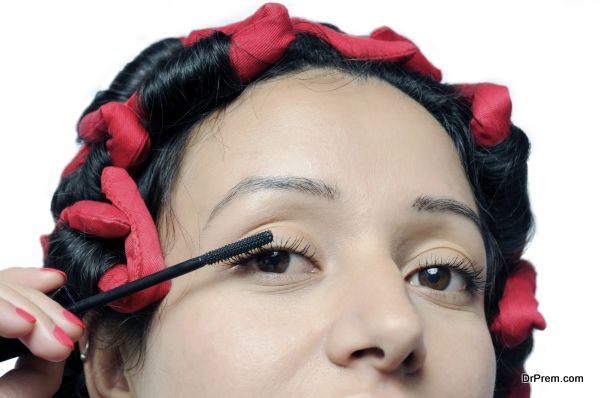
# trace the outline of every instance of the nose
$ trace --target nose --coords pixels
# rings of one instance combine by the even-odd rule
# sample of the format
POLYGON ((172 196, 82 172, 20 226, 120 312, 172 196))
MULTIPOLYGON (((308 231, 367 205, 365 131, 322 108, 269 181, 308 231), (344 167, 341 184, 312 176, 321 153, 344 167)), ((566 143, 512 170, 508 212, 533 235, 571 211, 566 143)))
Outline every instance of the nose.
POLYGON ((331 361, 342 367, 365 366, 373 367, 381 372, 402 375, 412 374, 423 367, 426 354, 423 321, 408 295, 406 283, 399 268, 390 257, 379 257, 378 261, 371 255, 369 263, 351 264, 344 263, 345 275, 339 278, 339 294, 335 301, 335 308, 326 341, 327 354, 331 361))

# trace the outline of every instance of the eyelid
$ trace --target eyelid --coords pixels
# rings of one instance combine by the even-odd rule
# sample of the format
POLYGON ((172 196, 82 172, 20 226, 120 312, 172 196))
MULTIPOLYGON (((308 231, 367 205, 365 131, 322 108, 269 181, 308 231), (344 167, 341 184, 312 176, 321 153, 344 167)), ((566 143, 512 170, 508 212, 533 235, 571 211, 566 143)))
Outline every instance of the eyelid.
MULTIPOLYGON (((445 245, 443 246, 436 246, 428 248, 424 250, 418 250, 418 253, 412 256, 404 262, 406 264, 411 263, 416 259, 420 259, 419 264, 421 264, 423 260, 422 259, 425 256, 429 256, 430 258, 435 255, 436 258, 443 257, 441 258, 454 257, 459 256, 467 261, 474 271, 478 271, 481 270, 485 271, 485 267, 481 266, 479 262, 473 260, 471 256, 465 253, 462 249, 452 246, 445 245), (432 252, 436 253, 433 255, 430 254, 432 252)), ((414 272, 413 268, 410 272, 414 272)), ((445 241, 444 244, 448 244, 445 241)))

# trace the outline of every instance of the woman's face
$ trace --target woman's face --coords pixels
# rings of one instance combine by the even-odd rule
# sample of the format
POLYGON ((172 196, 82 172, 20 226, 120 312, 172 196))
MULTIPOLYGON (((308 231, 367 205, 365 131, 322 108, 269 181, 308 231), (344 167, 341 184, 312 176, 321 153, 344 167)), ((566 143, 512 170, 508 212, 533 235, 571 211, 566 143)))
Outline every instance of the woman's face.
POLYGON ((473 290, 472 272, 485 280, 486 265, 484 244, 477 225, 459 205, 465 206, 477 214, 474 198, 451 139, 428 111, 399 90, 380 80, 356 81, 342 74, 315 70, 262 83, 248 90, 229 109, 198 126, 185 156, 172 195, 172 221, 161 224, 160 233, 168 266, 265 230, 274 232, 274 251, 246 261, 236 272, 225 264, 210 265, 175 280, 149 333, 145 365, 139 373, 127 373, 128 388, 136 396, 265 397, 346 397, 358 393, 362 397, 491 397, 495 378, 495 357, 484 313, 483 294, 473 290), (418 268, 435 265, 427 271, 418 268))

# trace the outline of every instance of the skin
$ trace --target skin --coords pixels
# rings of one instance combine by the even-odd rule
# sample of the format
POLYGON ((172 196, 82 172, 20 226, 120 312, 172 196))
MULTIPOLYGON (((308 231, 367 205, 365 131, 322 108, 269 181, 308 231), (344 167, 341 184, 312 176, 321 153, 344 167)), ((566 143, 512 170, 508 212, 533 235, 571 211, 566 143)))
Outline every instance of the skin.
POLYGON ((464 259, 485 278, 485 249, 479 230, 472 221, 450 212, 417 210, 412 203, 421 195, 457 200, 476 211, 474 198, 451 139, 430 112, 393 86, 376 79, 359 81, 338 72, 314 70, 267 81, 248 89, 228 109, 198 125, 185 152, 171 198, 173 212, 158 225, 166 262, 169 266, 262 231, 272 230, 275 243, 303 239, 299 249, 308 243, 315 260, 274 248, 280 261, 290 266, 282 273, 263 271, 258 261, 247 261, 247 272, 234 272, 223 263, 205 267, 175 280, 150 329, 144 365, 139 368, 120 367, 117 353, 91 351, 85 364, 86 384, 92 397, 196 396, 208 397, 378 397, 492 397, 495 378, 495 355, 485 319, 483 294, 463 290, 461 273, 453 270, 451 286, 442 291, 420 283, 418 266, 438 260, 464 259), (297 176, 319 180, 333 186, 340 195, 329 199, 283 189, 261 190, 237 196, 207 224, 211 211, 239 181, 251 176, 297 176))

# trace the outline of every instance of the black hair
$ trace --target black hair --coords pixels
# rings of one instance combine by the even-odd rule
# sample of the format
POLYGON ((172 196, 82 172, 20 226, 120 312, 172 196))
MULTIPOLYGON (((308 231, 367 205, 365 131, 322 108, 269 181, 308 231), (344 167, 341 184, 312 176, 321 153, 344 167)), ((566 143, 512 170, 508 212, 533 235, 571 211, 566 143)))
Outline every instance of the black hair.
MULTIPOLYGON (((469 123, 472 116, 470 106, 454 87, 404 68, 401 62, 389 62, 348 59, 320 38, 308 33, 299 33, 280 59, 246 84, 240 80, 229 58, 229 36, 216 30, 212 35, 184 48, 179 38, 170 38, 154 43, 142 52, 118 74, 108 89, 99 92, 80 117, 111 101, 125 102, 136 90, 140 95, 140 104, 147 114, 141 121, 150 136, 152 149, 148 158, 130 171, 156 224, 170 210, 169 197, 190 133, 196 124, 231 104, 245 89, 261 81, 312 68, 322 68, 343 72, 355 77, 378 78, 401 90, 427 109, 445 129, 454 143, 477 203, 481 219, 488 269, 488 286, 485 297, 486 317, 489 325, 498 311, 498 299, 508 274, 516 265, 534 230, 527 189, 527 161, 530 149, 529 140, 521 129, 511 124, 509 137, 490 148, 479 147, 474 141, 469 123)), ((114 264, 125 261, 123 239, 101 239, 63 226, 51 233, 45 265, 60 268, 68 274, 69 286, 81 298, 97 293, 97 283, 102 274, 114 264)), ((137 365, 142 361, 146 336, 159 304, 155 303, 135 313, 121 314, 106 307, 87 313, 86 320, 89 332, 103 330, 104 342, 93 338, 91 349, 123 349, 125 363, 137 365)), ((91 143, 90 152, 82 166, 61 180, 52 199, 51 210, 56 221, 62 209, 80 200, 107 201, 100 189, 101 169, 111 164, 105 143, 91 143)), ((499 341, 493 340, 497 358, 496 397, 505 397, 513 379, 521 369, 532 348, 532 336, 515 348, 503 348, 499 341)), ((76 349, 68 359, 61 387, 55 397, 87 396, 81 364, 76 349)), ((339 31, 334 25, 325 24, 339 31)))

